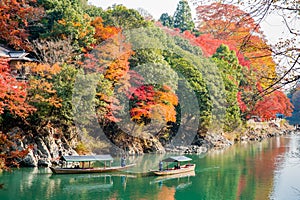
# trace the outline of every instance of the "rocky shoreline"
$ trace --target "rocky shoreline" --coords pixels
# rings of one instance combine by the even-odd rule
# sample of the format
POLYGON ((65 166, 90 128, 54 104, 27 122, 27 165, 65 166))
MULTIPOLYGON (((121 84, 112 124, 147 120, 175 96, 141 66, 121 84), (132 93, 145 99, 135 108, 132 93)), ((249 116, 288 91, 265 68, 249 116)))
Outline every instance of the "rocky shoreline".
MULTIPOLYGON (((15 135, 22 135, 22 137, 18 137, 14 141, 15 145, 7 151, 12 151, 16 150, 21 151, 29 147, 29 153, 23 158, 17 160, 21 167, 49 167, 57 164, 61 155, 79 155, 74 149, 76 141, 72 144, 64 138, 57 137, 55 131, 50 129, 46 135, 33 137, 24 133, 20 128, 16 127, 8 133, 8 137, 14 138, 15 135)), ((167 143, 165 146, 154 144, 155 147, 160 146, 159 150, 155 149, 155 153, 162 153, 195 154, 207 153, 209 151, 213 149, 225 149, 239 142, 261 141, 268 138, 273 137, 292 134, 296 134, 297 133, 293 127, 286 125, 280 128, 272 123, 268 123, 267 125, 261 126, 261 124, 256 124, 248 126, 246 131, 242 134, 234 137, 234 139, 228 139, 225 134, 221 134, 207 133, 205 138, 196 137, 192 145, 181 145, 175 146, 167 143)), ((127 147, 128 151, 124 152, 129 155, 140 155, 149 152, 143 149, 141 144, 136 144, 132 143, 127 147), (136 148, 137 146, 141 148, 136 148)), ((112 155, 116 155, 121 152, 111 152, 112 155)))

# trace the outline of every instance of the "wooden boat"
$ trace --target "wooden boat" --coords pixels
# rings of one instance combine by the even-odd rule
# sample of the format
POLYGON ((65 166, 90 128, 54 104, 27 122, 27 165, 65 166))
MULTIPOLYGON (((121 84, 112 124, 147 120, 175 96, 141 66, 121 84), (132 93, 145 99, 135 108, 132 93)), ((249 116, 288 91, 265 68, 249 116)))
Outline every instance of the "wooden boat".
POLYGON ((153 171, 154 174, 160 176, 171 175, 175 174, 184 173, 190 172, 195 170, 195 164, 190 164, 190 163, 180 166, 180 162, 188 162, 192 160, 193 159, 183 156, 174 156, 163 160, 161 161, 168 163, 173 162, 177 164, 174 167, 170 168, 169 168, 167 164, 167 168, 155 171, 153 171))
POLYGON ((165 181, 177 179, 182 179, 188 177, 188 178, 191 177, 195 176, 195 171, 188 171, 190 172, 186 172, 174 174, 166 176, 156 176, 158 177, 153 180, 155 181, 151 181, 150 184, 155 183, 165 182, 165 181))
POLYGON ((50 167, 51 171, 56 174, 72 174, 93 173, 99 173, 110 172, 119 171, 135 166, 135 164, 131 164, 123 166, 111 166, 113 159, 110 155, 93 155, 89 156, 83 155, 85 156, 62 156, 60 160, 64 163, 59 167, 50 167), (104 162, 104 166, 102 167, 92 167, 91 164, 96 161, 104 162), (79 165, 77 164, 74 165, 74 163, 79 163, 79 165), (107 162, 109 163, 107 166, 107 162), (85 164, 88 163, 88 165, 85 164), (71 167, 70 165, 71 162, 71 167))

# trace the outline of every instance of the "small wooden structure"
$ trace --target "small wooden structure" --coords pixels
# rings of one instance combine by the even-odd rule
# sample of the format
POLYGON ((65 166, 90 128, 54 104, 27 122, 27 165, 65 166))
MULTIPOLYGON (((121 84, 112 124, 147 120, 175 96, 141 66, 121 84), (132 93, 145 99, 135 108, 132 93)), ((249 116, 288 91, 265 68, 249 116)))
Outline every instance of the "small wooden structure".
POLYGON ((131 164, 123 166, 111 166, 113 159, 111 155, 83 155, 79 156, 62 156, 60 160, 62 161, 61 167, 56 168, 52 167, 50 167, 51 171, 56 174, 71 174, 90 173, 99 173, 117 171, 125 169, 133 166, 136 164, 131 164), (104 167, 94 167, 92 166, 94 162, 99 161, 104 163, 104 167))
POLYGON ((170 175, 181 173, 185 173, 187 172, 194 171, 196 165, 195 164, 191 164, 189 163, 181 166, 180 163, 183 162, 188 162, 192 160, 192 159, 185 156, 174 156, 167 158, 161 161, 168 163, 176 163, 175 167, 169 168, 167 163, 167 168, 161 170, 153 171, 154 174, 159 176, 170 175))

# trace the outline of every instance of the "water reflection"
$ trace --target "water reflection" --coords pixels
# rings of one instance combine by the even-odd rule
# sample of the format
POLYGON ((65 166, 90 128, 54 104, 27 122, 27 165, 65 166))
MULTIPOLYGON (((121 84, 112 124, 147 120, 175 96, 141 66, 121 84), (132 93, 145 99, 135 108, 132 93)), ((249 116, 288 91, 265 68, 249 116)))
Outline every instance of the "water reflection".
POLYGON ((275 177, 273 191, 271 195, 270 194, 270 199, 277 199, 281 200, 288 199, 300 199, 300 173, 299 175, 300 167, 300 156, 299 158, 300 153, 299 149, 300 145, 300 136, 294 136, 292 140, 287 144, 287 148, 288 150, 285 155, 279 158, 278 159, 276 168, 275 173, 275 177))
POLYGON ((194 174, 163 177, 139 177, 142 172, 147 172, 152 169, 157 169, 159 161, 171 155, 151 154, 127 158, 130 163, 136 163, 136 166, 122 173, 98 174, 53 175, 49 169, 45 168, 28 168, 15 170, 11 173, 6 173, 0 174, 0 184, 4 184, 2 189, 0 189, 0 199, 20 199, 24 200, 41 199, 53 199, 57 200, 80 199, 86 200, 91 199, 163 199, 201 199, 205 200, 222 199, 226 200, 245 199, 277 199, 296 199, 300 198, 300 167, 300 158, 293 156, 297 150, 300 153, 298 148, 300 144, 300 136, 292 136, 292 138, 286 137, 275 138, 257 143, 236 145, 228 149, 220 151, 215 151, 205 155, 188 155, 196 165, 194 174))

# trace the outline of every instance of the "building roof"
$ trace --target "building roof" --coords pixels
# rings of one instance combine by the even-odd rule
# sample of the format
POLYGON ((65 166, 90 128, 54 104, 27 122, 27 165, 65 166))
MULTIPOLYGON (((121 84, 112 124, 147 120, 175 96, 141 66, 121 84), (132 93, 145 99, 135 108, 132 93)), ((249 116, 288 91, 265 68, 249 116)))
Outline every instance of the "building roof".
POLYGON ((26 50, 15 51, 0 45, 0 57, 8 58, 9 60, 24 61, 33 61, 37 62, 39 60, 32 58, 26 56, 30 54, 24 51, 26 50))
POLYGON ((113 159, 111 155, 107 154, 108 155, 86 155, 70 156, 63 156, 62 155, 61 160, 63 160, 67 162, 81 162, 98 161, 112 161, 113 159))
POLYGON ((184 156, 173 156, 168 158, 167 158, 162 161, 167 162, 178 162, 189 161, 193 160, 191 158, 184 156))

